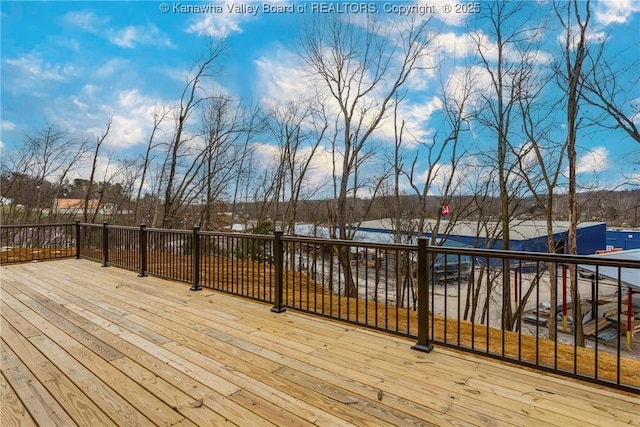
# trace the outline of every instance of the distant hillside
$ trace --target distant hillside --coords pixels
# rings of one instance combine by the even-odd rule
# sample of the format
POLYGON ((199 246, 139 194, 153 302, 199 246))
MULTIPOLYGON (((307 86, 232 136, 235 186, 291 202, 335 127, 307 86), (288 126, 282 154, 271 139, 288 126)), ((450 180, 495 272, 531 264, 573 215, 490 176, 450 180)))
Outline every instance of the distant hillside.
MULTIPOLYGON (((597 191, 578 193, 578 208, 581 221, 599 221, 606 222, 608 226, 640 228, 640 189, 620 191, 597 191)), ((472 196, 456 196, 447 201, 450 207, 451 215, 460 219, 476 219, 482 216, 496 218, 500 216, 500 205, 498 197, 490 197, 483 200, 477 200, 472 196)), ((368 220, 392 217, 395 211, 395 200, 391 197, 379 197, 373 201, 360 199, 354 207, 355 211, 364 215, 364 220, 368 220)), ((326 223, 330 210, 331 200, 301 201, 298 210, 298 220, 302 222, 326 223)), ((512 201, 512 209, 515 217, 522 219, 544 219, 544 210, 537 206, 532 197, 512 201)), ((401 212, 402 217, 415 218, 419 212, 417 196, 402 196, 400 200, 401 212)), ((239 206, 240 210, 250 217, 260 219, 274 210, 272 206, 267 207, 262 204, 246 203, 239 206)), ((554 219, 558 221, 568 221, 568 208, 567 197, 563 195, 555 195, 554 219)), ((427 217, 433 218, 439 216, 442 199, 437 196, 428 196, 427 201, 427 217)))

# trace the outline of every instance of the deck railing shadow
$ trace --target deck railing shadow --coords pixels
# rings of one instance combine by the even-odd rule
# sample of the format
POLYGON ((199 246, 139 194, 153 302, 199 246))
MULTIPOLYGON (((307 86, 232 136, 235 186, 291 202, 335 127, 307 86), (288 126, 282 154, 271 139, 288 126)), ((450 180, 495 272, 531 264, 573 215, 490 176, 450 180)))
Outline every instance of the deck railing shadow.
POLYGON ((640 267, 636 261, 579 256, 434 246, 429 246, 423 237, 415 245, 367 243, 295 236, 208 232, 195 227, 191 230, 173 230, 117 226, 76 222, 72 224, 0 226, 0 242, 3 263, 77 257, 100 262, 104 267, 113 266, 137 271, 139 276, 151 275, 188 283, 192 292, 206 288, 244 296, 272 304, 274 313, 291 308, 416 339, 414 350, 429 352, 434 344, 446 346, 633 392, 640 393, 640 345, 632 334, 640 328, 638 295, 623 279, 628 274, 640 274, 640 267))

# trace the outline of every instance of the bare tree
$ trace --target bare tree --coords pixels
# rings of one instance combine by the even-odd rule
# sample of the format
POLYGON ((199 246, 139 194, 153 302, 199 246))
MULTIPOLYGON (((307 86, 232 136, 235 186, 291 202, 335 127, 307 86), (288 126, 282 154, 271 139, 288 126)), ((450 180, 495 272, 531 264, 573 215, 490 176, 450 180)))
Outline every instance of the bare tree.
MULTIPOLYGON (((497 171, 493 164, 476 164, 467 166, 464 176, 465 186, 472 195, 472 210, 476 215, 475 227, 476 231, 475 240, 475 246, 490 248, 500 237, 499 223, 492 221, 493 213, 491 207, 499 198, 499 190, 496 177, 497 171)), ((464 313, 465 319, 488 324, 488 303, 494 289, 494 280, 497 274, 493 274, 488 259, 483 259, 478 272, 467 288, 464 313)))
MULTIPOLYGON (((101 146, 109 134, 112 124, 113 114, 108 119, 105 128, 106 128, 104 133, 96 138, 96 143, 94 150, 91 170, 83 205, 83 221, 88 223, 89 213, 89 204, 90 200, 93 196, 93 188, 98 159, 101 146)), ((98 206, 95 206, 92 220, 94 223, 98 210, 98 206)))
MULTIPOLYGON (((392 224, 395 231, 394 240, 398 242, 415 242, 416 238, 426 232, 429 204, 435 202, 441 204, 448 201, 457 188, 456 181, 457 166, 461 158, 459 147, 461 133, 468 129, 469 114, 467 104, 472 88, 470 74, 466 73, 462 81, 453 83, 440 75, 441 90, 438 97, 442 100, 442 125, 429 141, 419 141, 406 130, 406 120, 400 118, 398 108, 403 100, 396 96, 393 113, 395 127, 393 156, 391 163, 393 178, 393 195, 392 224), (403 193, 400 188, 400 178, 406 178, 417 199, 417 210, 404 210, 402 204, 403 193), (440 195, 437 199, 429 194, 440 189, 440 195), (424 178, 419 181, 419 169, 424 169, 424 178), (408 168, 405 164, 409 156, 414 156, 408 168), (404 138, 410 138, 411 142, 406 142, 404 138)), ((407 258, 399 261, 396 265, 401 266, 402 287, 397 289, 398 296, 408 290, 415 299, 417 294, 412 263, 407 258)), ((438 240, 438 232, 440 224, 440 205, 434 209, 436 213, 435 226, 430 227, 431 237, 431 244, 443 244, 443 240, 438 240)), ((447 223, 447 230, 455 224, 455 220, 447 223)), ((459 209, 454 216, 459 217, 463 209, 459 209)))
POLYGON ((394 144, 392 165, 393 189, 393 207, 391 216, 394 230, 394 242, 399 243, 402 241, 403 235, 404 230, 409 231, 412 227, 407 221, 407 213, 403 211, 401 201, 402 193, 400 185, 400 181, 404 174, 404 163, 405 159, 404 146, 404 141, 406 125, 406 120, 400 117, 398 111, 401 100, 397 93, 393 109, 394 131, 394 144))
MULTIPOLYGON (((555 195, 565 164, 566 140, 558 142, 549 137, 557 126, 551 116, 557 105, 544 100, 542 94, 551 81, 552 75, 544 73, 542 69, 531 67, 531 75, 516 84, 523 85, 521 92, 525 95, 518 99, 519 113, 522 123, 522 129, 526 141, 516 154, 519 166, 519 176, 526 184, 533 197, 536 207, 542 210, 545 219, 547 231, 547 248, 550 253, 557 252, 559 243, 554 240, 554 215, 555 195), (536 78, 531 78, 534 73, 536 78)), ((549 271, 550 277, 550 310, 548 326, 549 339, 555 339, 557 330, 556 320, 558 303, 556 272, 555 266, 550 265, 549 271)), ((519 313, 525 306, 524 301, 519 307, 519 313)))
POLYGON ((297 208, 303 192, 307 195, 316 193, 318 189, 309 184, 307 177, 310 170, 311 164, 328 128, 328 124, 323 111, 316 111, 308 101, 301 100, 297 101, 291 101, 280 107, 274 108, 271 113, 270 130, 278 145, 278 162, 275 182, 276 186, 274 196, 275 204, 274 220, 278 220, 279 201, 282 200, 284 207, 282 214, 282 222, 287 233, 294 233, 297 216, 297 208))
MULTIPOLYGON (((238 140, 238 145, 236 153, 238 161, 232 183, 233 196, 231 202, 231 222, 235 220, 238 214, 239 205, 250 200, 262 200, 262 198, 250 197, 251 189, 254 179, 257 174, 258 165, 255 164, 255 152, 259 145, 255 143, 255 138, 260 135, 265 129, 265 118, 261 109, 257 106, 252 106, 245 109, 242 138, 238 140)), ((243 212, 243 217, 244 226, 247 227, 247 212, 243 212)))
POLYGON ((203 93, 202 84, 204 80, 215 77, 219 71, 218 62, 224 51, 224 41, 217 43, 212 42, 206 55, 195 64, 181 95, 180 100, 175 109, 175 128, 173 137, 169 147, 164 165, 165 171, 163 178, 167 178, 164 188, 164 197, 162 213, 162 227, 169 228, 176 225, 179 221, 178 213, 183 204, 183 197, 187 192, 196 175, 197 170, 202 166, 191 158, 186 165, 186 170, 180 173, 180 162, 185 158, 188 143, 194 139, 186 135, 188 121, 201 102, 208 97, 203 93))
MULTIPOLYGON (((218 95, 208 100, 205 104, 203 118, 203 133, 205 141, 205 152, 203 158, 204 167, 201 172, 202 177, 200 183, 202 188, 197 192, 202 194, 202 209, 199 222, 201 227, 208 229, 213 226, 212 209, 222 201, 224 196, 230 189, 229 182, 233 180, 238 171, 240 160, 238 153, 244 149, 245 135, 253 131, 244 127, 254 122, 248 115, 260 113, 256 109, 252 111, 242 107, 239 101, 223 95, 218 95)), ((216 228, 221 224, 215 224, 216 228)))
POLYGON ((104 218, 109 218, 113 213, 115 206, 116 193, 120 193, 121 187, 120 179, 124 171, 123 164, 119 164, 113 158, 113 152, 105 157, 104 172, 101 181, 98 182, 99 189, 97 192, 94 205, 92 209, 91 223, 95 223, 99 214, 104 218), (115 187, 119 190, 114 191, 115 187))
POLYGON ((25 143, 17 154, 17 160, 13 162, 16 168, 22 171, 35 182, 35 188, 31 189, 24 218, 27 222, 35 220, 39 223, 42 219, 44 206, 51 206, 57 197, 57 192, 85 152, 86 142, 71 137, 66 133, 59 130, 54 124, 50 124, 34 135, 27 134, 25 143), (34 208, 36 212, 35 219, 32 215, 34 208), (53 181, 53 187, 48 183, 53 181))
MULTIPOLYGON (((532 16, 536 16, 534 6, 525 2, 510 2, 500 0, 489 3, 483 3, 483 14, 475 24, 479 27, 470 32, 480 61, 480 66, 489 78, 488 89, 483 95, 482 109, 476 117, 481 124, 492 131, 496 138, 496 163, 500 196, 502 249, 508 250, 510 243, 510 231, 513 208, 512 203, 518 196, 518 183, 513 182, 513 172, 517 165, 517 159, 512 155, 516 131, 513 127, 516 120, 518 101, 525 94, 521 91, 524 80, 532 80, 531 63, 535 60, 538 47, 538 36, 544 27, 532 16)), ((509 275, 504 275, 502 328, 509 328, 512 324, 511 289, 509 275)))
POLYGON ((139 202, 134 196, 137 183, 141 176, 140 163, 136 158, 126 159, 121 161, 119 175, 121 178, 118 184, 119 190, 112 197, 113 207, 109 220, 111 222, 115 220, 123 224, 138 224, 135 215, 135 205, 139 202))
MULTIPOLYGON (((428 218, 427 211, 427 202, 430 192, 439 190, 440 202, 437 207, 436 224, 430 228, 432 245, 437 244, 440 224, 440 207, 445 203, 449 202, 452 195, 459 189, 456 177, 460 172, 459 165, 462 158, 467 154, 462 145, 461 141, 462 135, 470 129, 470 121, 474 113, 471 104, 476 95, 474 90, 476 76, 468 69, 460 76, 451 76, 448 80, 443 76, 439 68, 440 91, 439 96, 442 100, 441 125, 430 140, 419 144, 421 150, 416 152, 408 174, 409 182, 419 200, 418 222, 416 233, 421 236, 425 231, 425 222, 428 218), (426 161, 426 173, 422 182, 416 182, 416 168, 418 160, 426 161)), ((453 226, 464 210, 460 205, 447 225, 447 229, 442 231, 445 235, 453 226)))
MULTIPOLYGON (((578 222, 576 168, 577 163, 576 144, 578 137, 578 130, 581 124, 580 103, 584 89, 583 83, 584 65, 589 52, 587 40, 591 15, 590 0, 583 2, 573 0, 568 2, 554 3, 555 13, 562 27, 564 35, 564 43, 560 60, 555 67, 558 85, 564 91, 567 126, 566 146, 569 172, 568 194, 569 212, 568 249, 570 254, 577 254, 577 228, 578 222)), ((574 264, 570 269, 570 288, 576 345, 585 346, 577 273, 577 269, 574 264)))
MULTIPOLYGON (((367 16, 362 27, 358 27, 339 16, 332 16, 310 22, 305 27, 301 42, 303 58, 337 110, 331 123, 335 132, 331 137, 334 142, 333 154, 341 159, 340 167, 334 162, 334 195, 336 203, 329 216, 335 219, 340 239, 351 239, 354 231, 353 225, 360 220, 355 207, 361 185, 364 179, 363 168, 372 157, 369 145, 373 133, 380 125, 397 93, 412 72, 421 65, 421 59, 427 55, 426 47, 428 42, 428 21, 413 21, 409 26, 395 26, 396 33, 384 28, 371 16, 367 16)), ((356 290, 351 273, 348 249, 344 248, 338 256, 345 273, 346 295, 356 296, 356 290)), ((380 180, 372 189, 379 187, 380 180)))
POLYGON ((153 160, 153 152, 161 143, 156 142, 156 137, 161 125, 167 118, 171 110, 168 106, 161 106, 153 112, 153 124, 147 143, 141 166, 142 170, 136 195, 132 218, 134 224, 138 224, 140 220, 140 203, 143 190, 145 187, 148 173, 150 165, 153 160))
POLYGON ((637 98, 637 93, 632 90, 640 86, 640 78, 637 71, 640 64, 640 59, 636 59, 622 68, 615 65, 623 61, 615 61, 620 56, 628 56, 633 55, 637 58, 638 41, 632 46, 627 47, 623 52, 614 57, 607 57, 607 42, 605 38, 600 44, 598 49, 585 51, 584 70, 579 77, 581 90, 580 95, 585 102, 600 109, 608 118, 613 119, 613 125, 608 125, 606 120, 598 120, 598 125, 610 129, 621 129, 635 141, 640 143, 640 132, 638 128, 638 117, 640 117, 640 102, 637 98))

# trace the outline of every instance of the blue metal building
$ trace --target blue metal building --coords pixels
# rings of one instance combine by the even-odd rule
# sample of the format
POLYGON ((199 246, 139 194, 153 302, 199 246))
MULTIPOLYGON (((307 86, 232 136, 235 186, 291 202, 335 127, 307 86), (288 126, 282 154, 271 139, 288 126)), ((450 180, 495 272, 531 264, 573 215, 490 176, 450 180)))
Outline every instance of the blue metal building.
MULTIPOLYGON (((476 222, 457 222, 450 226, 447 220, 441 220, 438 229, 438 238, 456 242, 468 247, 502 249, 502 239, 492 237, 500 234, 491 231, 500 229, 498 223, 483 224, 479 227, 476 222), (439 231, 449 229, 446 234, 439 231)), ((549 252, 547 242, 547 227, 545 221, 538 221, 524 220, 513 224, 510 230, 509 250, 535 252, 549 252)), ((599 250, 604 250, 608 246, 606 224, 602 222, 585 222, 578 225, 577 244, 577 253, 583 255, 595 254, 599 250)), ((554 222, 553 227, 556 252, 567 253, 567 245, 569 222, 554 222)), ((359 228, 359 232, 378 233, 388 234, 392 228, 391 221, 383 219, 364 222, 359 228)), ((437 223, 433 220, 429 220, 426 225, 427 230, 433 230, 437 223)), ((433 231, 426 231, 425 235, 430 238, 433 231)))
POLYGON ((606 245, 608 249, 617 248, 625 250, 636 249, 640 249, 640 229, 606 229, 606 245))

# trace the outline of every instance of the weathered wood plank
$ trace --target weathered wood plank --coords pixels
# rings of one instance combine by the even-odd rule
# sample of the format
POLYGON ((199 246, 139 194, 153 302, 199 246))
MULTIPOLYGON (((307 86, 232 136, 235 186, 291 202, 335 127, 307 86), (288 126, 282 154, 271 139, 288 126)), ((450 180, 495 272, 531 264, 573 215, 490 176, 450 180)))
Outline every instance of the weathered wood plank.
POLYGON ((268 420, 277 426, 297 427, 309 427, 314 425, 311 421, 305 420, 273 403, 267 401, 263 398, 245 390, 240 390, 232 395, 228 398, 238 405, 246 408, 250 408, 256 415, 268 420))
POLYGON ((160 346, 149 341, 105 319, 101 319, 96 316, 92 320, 102 327, 130 344, 135 346, 147 353, 152 355, 162 362, 195 379, 199 382, 225 396, 226 396, 238 391, 238 387, 232 383, 216 375, 211 371, 189 361, 167 349, 167 345, 172 343, 160 346))
POLYGON ((156 396, 166 402, 176 411, 193 422, 197 425, 212 425, 232 419, 241 425, 262 426, 269 426, 273 425, 266 419, 261 418, 246 410, 241 406, 211 389, 195 398, 161 378, 153 372, 148 370, 127 358, 122 358, 111 363, 124 373, 135 380, 156 396))
MULTIPOLYGON (((88 347, 93 351, 99 354, 106 360, 113 360, 123 356, 121 353, 97 339, 84 329, 88 326, 82 319, 79 326, 67 320, 58 313, 70 314, 69 310, 61 306, 57 306, 28 288, 24 287, 24 293, 15 296, 28 307, 67 333, 88 347)), ((11 285, 6 285, 5 289, 11 289, 11 285)))
MULTIPOLYGON (((112 364, 128 374, 132 379, 136 379, 147 389, 153 390, 157 396, 168 402, 172 409, 187 417, 198 425, 215 425, 226 424, 228 416, 224 414, 225 410, 233 417, 246 420, 249 425, 271 425, 268 421, 243 415, 242 409, 232 413, 233 404, 226 403, 217 409, 222 409, 222 415, 212 411, 205 406, 198 403, 204 401, 206 405, 212 398, 220 400, 221 396, 210 389, 205 389, 203 385, 187 375, 172 369, 162 362, 150 356, 112 334, 91 323, 97 317, 85 317, 91 324, 85 326, 97 334, 97 336, 117 348, 122 349, 124 354, 138 361, 144 365, 155 369, 155 374, 146 370, 126 357, 113 360, 112 364), (166 378, 191 393, 193 397, 180 392, 178 388, 164 381, 160 376, 166 378), (165 386, 161 387, 153 386, 158 382, 164 382, 165 386)), ((73 304, 66 304, 67 308, 73 310, 81 316, 88 314, 85 310, 73 304)), ((66 295, 75 301, 82 304, 82 299, 72 295, 66 295)), ((177 422, 169 417, 164 422, 177 422)), ((179 425, 187 425, 183 420, 179 425)), ((101 322, 109 322, 104 319, 100 319, 101 322)), ((104 314, 103 310, 99 311, 104 314)))
POLYGON ((121 390, 119 386, 115 389, 76 361, 72 356, 67 353, 52 340, 46 336, 41 335, 31 339, 35 347, 42 351, 46 351, 47 358, 69 376, 70 380, 86 393, 91 395, 100 409, 119 425, 138 426, 146 426, 150 421, 144 414, 146 404, 141 408, 136 407, 119 394, 121 390))
MULTIPOLYGON (((23 337, 28 338, 42 334, 42 331, 41 331, 35 327, 27 320, 6 304, 5 301, 9 295, 5 295, 3 300, 0 303, 0 312, 7 322, 13 326, 23 337)), ((21 313, 27 313, 27 311, 21 311, 21 313)))
POLYGON ((93 425, 116 425, 96 405, 88 396, 67 377, 65 372, 61 370, 27 340, 23 337, 10 325, 4 324, 2 330, 2 371, 5 376, 38 425, 72 425, 76 424, 93 425))
MULTIPOLYGON (((277 376, 264 374, 259 378, 254 378, 261 372, 254 370, 252 373, 254 377, 238 371, 229 371, 223 366, 218 366, 209 362, 213 371, 224 378, 236 384, 240 388, 261 397, 271 403, 317 425, 360 425, 357 421, 353 423, 346 421, 350 418, 341 418, 340 414, 344 412, 339 406, 332 403, 326 403, 322 405, 317 400, 317 396, 305 390, 297 389, 289 384, 283 386, 278 380, 277 376)), ((201 355, 194 351, 174 343, 170 343, 164 346, 181 355, 184 359, 192 362, 201 360, 201 355)), ((361 421, 366 418, 362 416, 356 420, 361 421)))
POLYGON ((350 406, 358 410, 373 416, 381 423, 389 425, 400 425, 429 426, 434 425, 412 415, 407 406, 407 412, 402 412, 388 406, 381 402, 386 399, 396 398, 391 392, 385 393, 380 389, 367 398, 361 395, 353 393, 335 386, 328 382, 318 381, 314 378, 289 368, 284 368, 276 372, 277 375, 307 389, 313 390, 328 398, 350 406))
POLYGON ((57 346, 67 353, 59 352, 58 361, 71 365, 75 365, 77 361, 85 368, 108 386, 133 405, 149 419, 158 425, 167 422, 176 422, 182 419, 172 408, 155 397, 130 378, 119 371, 113 366, 60 330, 43 324, 38 316, 33 316, 32 321, 46 331, 46 337, 42 335, 32 338, 31 342, 42 351, 50 351, 57 346))
POLYGON ((0 374, 0 425, 7 427, 33 427, 37 426, 36 422, 30 415, 18 396, 6 379, 4 374, 0 374))

